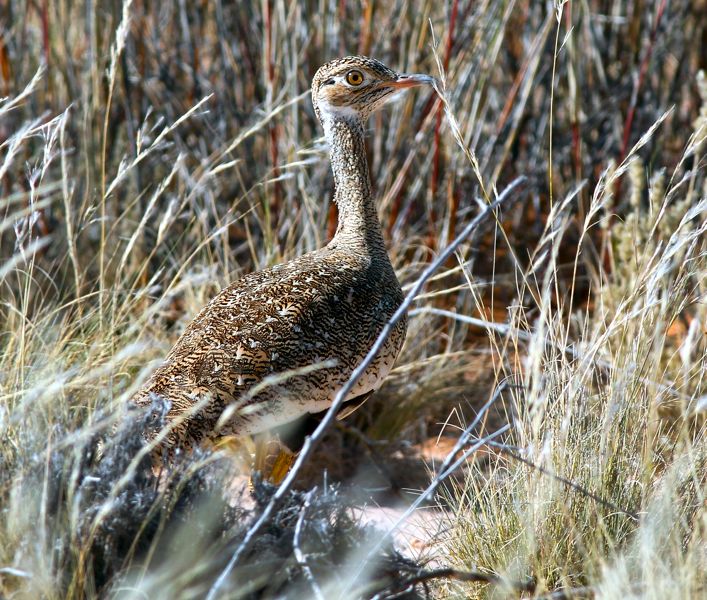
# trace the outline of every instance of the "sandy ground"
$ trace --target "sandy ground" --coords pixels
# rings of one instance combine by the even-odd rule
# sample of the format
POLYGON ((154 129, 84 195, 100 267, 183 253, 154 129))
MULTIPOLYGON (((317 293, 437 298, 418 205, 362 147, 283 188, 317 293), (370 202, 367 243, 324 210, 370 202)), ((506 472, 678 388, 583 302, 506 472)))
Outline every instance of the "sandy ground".
MULTIPOLYGON (((443 510, 430 508, 420 508, 395 529, 392 536, 395 548, 405 557, 419 563, 423 563, 429 566, 444 566, 444 558, 435 542, 446 526, 447 521, 443 510)), ((357 510, 363 524, 373 525, 381 531, 388 532, 393 529, 406 510, 407 506, 392 507, 372 506, 367 506, 357 510)))

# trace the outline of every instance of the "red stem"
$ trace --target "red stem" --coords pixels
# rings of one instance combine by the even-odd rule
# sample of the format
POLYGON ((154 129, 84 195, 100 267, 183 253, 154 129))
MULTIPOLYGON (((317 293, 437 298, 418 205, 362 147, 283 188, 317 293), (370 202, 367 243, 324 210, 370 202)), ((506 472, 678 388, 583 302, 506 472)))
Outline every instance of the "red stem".
MULTIPOLYGON (((264 5, 265 49, 265 57, 267 73, 267 79, 271 93, 274 87, 275 71, 272 55, 272 10, 270 0, 265 0, 264 5)), ((278 162, 278 143, 279 137, 277 124, 273 122, 269 127, 270 149, 271 161, 273 168, 273 176, 276 180, 279 175, 278 162)), ((276 214, 279 210, 281 193, 280 182, 276 181, 274 185, 271 217, 273 223, 277 218, 276 214)))
POLYGON ((44 56, 47 68, 49 67, 50 57, 49 29, 48 8, 48 0, 44 0, 42 4, 41 13, 42 30, 43 40, 43 44, 44 56))
MULTIPOLYGON (((657 37, 658 30, 667 4, 667 0, 662 0, 657 9, 655 20, 651 33, 648 47, 641 62, 639 72, 639 76, 633 91, 629 107, 624 125, 622 144, 618 160, 619 165, 624 159, 627 153, 639 94, 643 86, 657 37)), ((618 199, 621 188, 621 179, 619 178, 616 183, 615 194, 618 199)))

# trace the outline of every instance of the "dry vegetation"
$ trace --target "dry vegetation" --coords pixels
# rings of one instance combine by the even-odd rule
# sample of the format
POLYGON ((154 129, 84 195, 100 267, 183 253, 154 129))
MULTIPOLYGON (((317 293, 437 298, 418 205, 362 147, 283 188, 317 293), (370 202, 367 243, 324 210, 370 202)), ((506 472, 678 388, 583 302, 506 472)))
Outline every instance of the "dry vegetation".
POLYGON ((225 597, 503 597, 520 596, 513 583, 524 583, 526 597, 693 598, 707 595, 707 449, 704 418, 707 407, 707 144, 707 4, 704 0, 604 1, 467 0, 394 2, 173 1, 91 2, 7 0, 0 10, 0 598, 203 597, 273 490, 256 486, 256 507, 238 510, 225 501, 232 464, 219 453, 204 451, 176 466, 164 490, 145 480, 134 416, 97 462, 96 442, 131 394, 173 343, 186 322, 217 290, 243 273, 285 260, 326 243, 335 220, 326 150, 307 95, 310 76, 328 58, 355 52, 372 55, 401 70, 445 74, 447 107, 428 93, 411 94, 370 122, 369 160, 393 263, 408 290, 422 270, 499 190, 520 174, 528 181, 483 229, 438 271, 415 301, 406 348, 386 386, 324 444, 339 491, 323 481, 316 451, 307 481, 292 493, 219 592, 225 597), (489 398, 493 401, 462 447, 509 424, 504 434, 468 456, 463 477, 447 480, 436 492, 447 526, 429 550, 444 572, 403 560, 350 518, 346 488, 364 452, 392 465, 395 453, 436 435, 455 436, 489 398))

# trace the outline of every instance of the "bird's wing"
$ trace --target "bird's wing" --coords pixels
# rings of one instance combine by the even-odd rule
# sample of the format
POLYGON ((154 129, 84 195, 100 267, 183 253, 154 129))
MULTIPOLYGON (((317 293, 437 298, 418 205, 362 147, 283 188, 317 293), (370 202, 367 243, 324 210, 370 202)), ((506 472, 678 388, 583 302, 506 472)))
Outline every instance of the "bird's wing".
POLYGON ((205 411, 210 420, 221 414, 225 406, 234 402, 263 405, 268 398, 278 396, 277 404, 272 410, 283 423, 301 414, 326 408, 333 390, 338 388, 376 338, 390 310, 379 310, 381 295, 380 285, 366 271, 366 264, 356 264, 351 257, 338 257, 334 260, 322 260, 313 253, 271 269, 250 274, 225 289, 203 308, 188 326, 167 357, 134 400, 145 404, 152 394, 162 395, 172 402, 172 416, 184 412, 207 394, 211 399, 205 411), (284 385, 268 380, 271 375, 276 378, 290 372, 284 385), (325 361, 336 361, 336 367, 315 366, 325 361), (309 369, 306 375, 291 374, 299 369, 309 369), (289 401, 281 401, 284 394, 289 401))

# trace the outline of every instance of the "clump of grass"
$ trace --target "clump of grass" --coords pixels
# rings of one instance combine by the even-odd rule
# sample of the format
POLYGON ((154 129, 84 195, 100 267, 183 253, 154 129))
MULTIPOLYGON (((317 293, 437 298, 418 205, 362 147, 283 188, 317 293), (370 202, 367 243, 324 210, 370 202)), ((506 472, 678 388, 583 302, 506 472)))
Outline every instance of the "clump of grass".
MULTIPOLYGON (((24 451, 13 462, 3 465, 4 529, 8 542, 17 541, 14 559, 23 569, 3 569, 3 592, 39 597, 131 597, 135 594, 180 597, 206 594, 251 525, 270 499, 276 488, 255 478, 250 504, 243 501, 251 495, 243 480, 240 489, 232 483, 237 472, 232 459, 221 454, 202 450, 180 457, 156 478, 142 432, 147 428, 163 425, 168 406, 158 399, 147 412, 128 415, 110 436, 77 436, 55 431, 59 444, 44 448, 40 438, 22 440, 24 451), (37 515, 42 521, 35 524, 36 538, 25 545, 25 533, 37 515)), ((347 578, 352 560, 359 560, 381 535, 372 527, 364 527, 351 515, 349 503, 338 487, 325 484, 324 488, 290 493, 256 542, 219 590, 237 598, 275 597, 283 593, 304 598, 314 591, 321 597, 355 584, 347 578)), ((354 583, 370 595, 377 593, 395 594, 419 567, 386 544, 371 562, 366 574, 354 583)), ((416 597, 414 585, 407 596, 416 597)))
MULTIPOLYGON (((476 466, 463 484, 448 489, 448 499, 455 508, 444 548, 457 563, 513 579, 533 577, 537 593, 565 590, 564 597, 589 596, 612 598, 634 593, 644 597, 695 597, 704 592, 707 563, 704 551, 707 468, 704 403, 707 345, 696 331, 706 319, 704 277, 707 267, 707 199, 691 197, 689 180, 705 181, 703 164, 690 171, 680 163, 666 187, 655 182, 647 191, 646 207, 635 196, 643 174, 634 167, 639 160, 630 154, 625 165, 609 172, 594 193, 581 238, 588 239, 590 226, 611 220, 610 207, 615 180, 623 169, 630 168, 634 199, 623 223, 614 225, 603 249, 610 262, 592 261, 594 279, 586 308, 573 309, 570 301, 553 303, 560 270, 558 251, 568 231, 567 201, 551 214, 538 256, 518 279, 526 282, 502 332, 490 330, 492 347, 498 352, 499 374, 522 383, 506 402, 513 428, 489 469, 476 466), (531 315, 520 300, 526 293, 540 299, 537 315, 531 315), (693 335, 672 335, 670 331, 684 322, 693 335)), ((698 156, 705 143, 704 123, 698 122, 684 156, 698 156)), ((493 594, 478 585, 464 591, 475 598, 493 594)))

